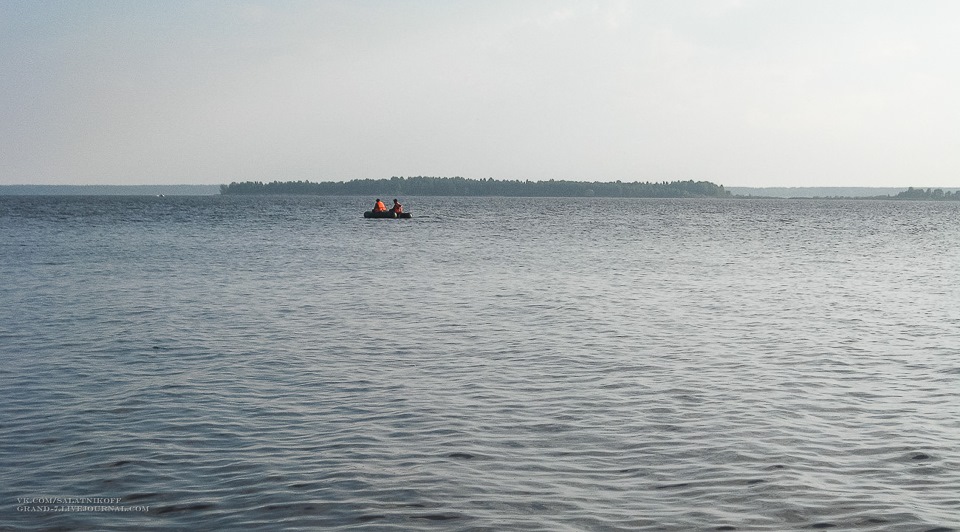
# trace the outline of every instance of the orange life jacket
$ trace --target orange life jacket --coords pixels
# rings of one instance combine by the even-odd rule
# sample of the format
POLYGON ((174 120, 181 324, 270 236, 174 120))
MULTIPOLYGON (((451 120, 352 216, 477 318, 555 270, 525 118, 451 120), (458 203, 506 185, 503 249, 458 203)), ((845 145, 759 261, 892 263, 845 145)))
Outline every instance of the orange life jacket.
POLYGON ((381 201, 377 201, 374 208, 374 212, 382 212, 386 211, 386 207, 385 206, 381 201))
POLYGON ((397 203, 393 205, 392 211, 397 214, 401 214, 403 211, 402 205, 398 203, 397 203))

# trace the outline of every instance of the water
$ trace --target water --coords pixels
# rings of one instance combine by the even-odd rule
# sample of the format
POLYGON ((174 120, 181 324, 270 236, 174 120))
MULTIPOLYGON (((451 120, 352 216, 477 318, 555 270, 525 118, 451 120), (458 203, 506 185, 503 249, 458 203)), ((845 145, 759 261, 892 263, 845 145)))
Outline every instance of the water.
POLYGON ((0 197, 0 530, 244 529, 457 530, 960 530, 960 204, 862 201, 684 200, 406 198, 413 220, 368 220, 361 217, 372 198, 278 197, 0 197), (126 511, 42 511, 45 497, 117 498, 126 511))

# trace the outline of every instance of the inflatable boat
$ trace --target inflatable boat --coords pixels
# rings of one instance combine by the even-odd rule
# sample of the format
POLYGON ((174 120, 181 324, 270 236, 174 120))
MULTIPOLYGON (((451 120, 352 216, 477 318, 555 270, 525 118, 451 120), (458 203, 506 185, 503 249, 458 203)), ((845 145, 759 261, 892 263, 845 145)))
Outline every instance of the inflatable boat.
POLYGON ((411 213, 405 212, 397 214, 389 210, 381 212, 376 212, 372 211, 365 211, 363 216, 366 218, 411 218, 411 213))

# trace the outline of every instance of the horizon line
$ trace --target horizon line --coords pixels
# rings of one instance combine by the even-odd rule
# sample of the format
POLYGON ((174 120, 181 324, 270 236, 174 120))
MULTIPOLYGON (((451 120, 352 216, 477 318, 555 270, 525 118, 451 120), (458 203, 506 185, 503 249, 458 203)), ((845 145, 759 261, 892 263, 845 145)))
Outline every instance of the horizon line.
MULTIPOLYGON (((0 187, 174 187, 217 187, 231 183, 147 183, 127 184, 105 183, 12 183, 10 184, 0 184, 0 187)), ((785 189, 846 189, 857 188, 872 189, 909 188, 924 189, 929 188, 933 189, 940 188, 960 189, 960 184, 955 186, 943 185, 833 185, 826 186, 808 185, 728 185, 716 183, 725 188, 785 189)), ((623 183, 658 183, 663 181, 625 181, 621 180, 609 181, 587 181, 558 179, 553 181, 560 181, 594 183, 615 183, 619 181, 623 183)), ((387 180, 391 178, 358 178, 349 180, 329 181, 292 180, 276 182, 295 182, 300 181, 316 183, 332 182, 330 183, 368 180, 387 180)), ((551 180, 528 180, 535 183, 549 182, 551 180)), ((500 181, 518 181, 516 180, 489 178, 500 181)), ((675 180, 665 182, 687 181, 691 180, 675 180)), ((480 180, 475 178, 463 178, 465 179, 480 180)), ((232 181, 238 183, 243 181, 232 181)))

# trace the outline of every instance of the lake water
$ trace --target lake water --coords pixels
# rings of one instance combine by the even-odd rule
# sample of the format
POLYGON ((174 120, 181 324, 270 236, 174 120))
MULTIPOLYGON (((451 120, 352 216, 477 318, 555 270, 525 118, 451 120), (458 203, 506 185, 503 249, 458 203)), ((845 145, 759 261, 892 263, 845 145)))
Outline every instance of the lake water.
POLYGON ((690 200, 403 198, 412 220, 364 220, 373 197, 0 197, 0 530, 315 530, 789 530, 810 529, 940 531, 960 529, 960 203, 790 200, 690 200), (107 506, 107 511, 77 510, 74 506, 107 506))

